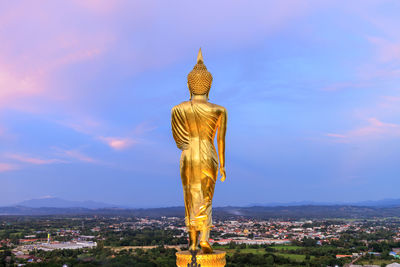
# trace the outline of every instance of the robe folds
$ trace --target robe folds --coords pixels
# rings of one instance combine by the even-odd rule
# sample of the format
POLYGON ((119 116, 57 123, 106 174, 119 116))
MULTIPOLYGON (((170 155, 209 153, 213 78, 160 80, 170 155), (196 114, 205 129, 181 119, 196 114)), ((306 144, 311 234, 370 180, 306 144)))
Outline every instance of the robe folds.
POLYGON ((184 193, 185 211, 185 222, 187 227, 191 230, 200 231, 212 227, 212 202, 218 171, 218 157, 214 143, 214 138, 218 128, 220 127, 221 120, 226 114, 225 108, 205 101, 186 101, 174 107, 171 112, 172 116, 171 122, 172 126, 172 131, 177 147, 182 150, 180 162, 180 171, 184 193))

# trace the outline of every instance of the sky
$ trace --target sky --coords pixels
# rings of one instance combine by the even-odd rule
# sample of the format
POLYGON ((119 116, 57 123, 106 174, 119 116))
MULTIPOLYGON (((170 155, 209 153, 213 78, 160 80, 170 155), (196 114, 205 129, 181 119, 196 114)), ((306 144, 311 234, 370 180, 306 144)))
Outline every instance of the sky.
POLYGON ((400 2, 376 0, 334 1, 228 1, 117 1, 86 0, 56 1, 48 0, 39 5, 32 1, 4 1, 0 3, 0 205, 10 205, 32 198, 56 197, 72 200, 91 200, 134 207, 183 206, 183 193, 179 173, 180 150, 176 148, 170 129, 170 111, 173 106, 189 99, 186 76, 193 69, 200 46, 207 67, 214 78, 209 100, 228 109, 228 127, 226 139, 226 182, 216 182, 214 206, 263 204, 274 202, 347 202, 400 197, 400 15, 400 2))

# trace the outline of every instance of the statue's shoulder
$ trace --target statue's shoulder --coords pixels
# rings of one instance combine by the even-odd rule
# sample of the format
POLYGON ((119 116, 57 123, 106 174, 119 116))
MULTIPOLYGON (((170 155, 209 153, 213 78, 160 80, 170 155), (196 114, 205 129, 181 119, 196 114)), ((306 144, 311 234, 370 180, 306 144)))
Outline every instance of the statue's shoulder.
POLYGON ((227 111, 225 107, 209 102, 209 104, 211 104, 214 109, 221 113, 227 113, 227 111))
POLYGON ((172 112, 183 109, 189 105, 190 105, 190 101, 185 101, 181 103, 177 105, 175 105, 174 108, 173 106, 171 110, 172 112))

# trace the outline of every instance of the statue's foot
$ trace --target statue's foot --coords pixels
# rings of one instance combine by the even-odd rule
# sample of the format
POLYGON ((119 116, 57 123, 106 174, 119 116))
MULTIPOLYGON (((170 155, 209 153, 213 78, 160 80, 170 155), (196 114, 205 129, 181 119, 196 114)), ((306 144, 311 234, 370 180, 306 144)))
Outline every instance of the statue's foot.
POLYGON ((189 250, 194 251, 198 250, 198 248, 196 244, 192 244, 189 246, 189 250))
POLYGON ((202 252, 206 254, 212 253, 213 251, 213 250, 210 244, 208 243, 210 242, 204 241, 200 241, 200 245, 202 249, 202 252))

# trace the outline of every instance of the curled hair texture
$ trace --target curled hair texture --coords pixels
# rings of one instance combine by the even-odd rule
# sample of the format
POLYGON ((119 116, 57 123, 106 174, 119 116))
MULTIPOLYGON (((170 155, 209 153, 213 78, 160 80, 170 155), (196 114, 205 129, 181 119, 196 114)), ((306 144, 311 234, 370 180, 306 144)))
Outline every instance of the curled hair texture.
POLYGON ((211 87, 212 81, 212 76, 202 61, 200 61, 195 65, 193 69, 188 75, 188 83, 190 92, 194 94, 200 95, 208 93, 211 87))

